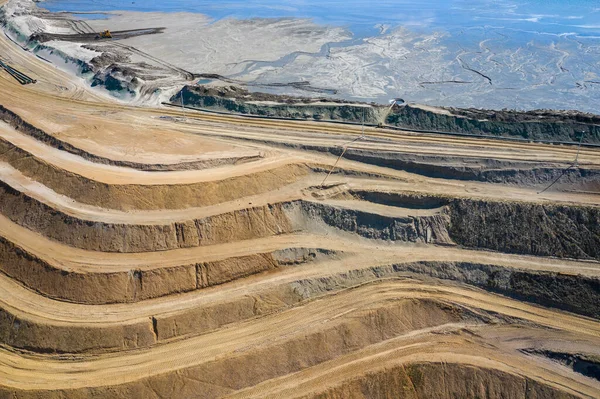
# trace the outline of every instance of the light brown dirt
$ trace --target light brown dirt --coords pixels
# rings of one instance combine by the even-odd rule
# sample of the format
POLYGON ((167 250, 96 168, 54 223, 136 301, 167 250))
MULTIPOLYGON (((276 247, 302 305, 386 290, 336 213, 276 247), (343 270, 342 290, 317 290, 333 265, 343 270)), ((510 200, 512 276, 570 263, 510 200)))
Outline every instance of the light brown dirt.
MULTIPOLYGON (((343 146, 362 132, 358 126, 252 119, 167 108, 138 107, 113 100, 20 48, 0 34, 0 57, 39 81, 24 87, 0 70, 0 104, 26 122, 0 121, 0 398, 397 398, 600 398, 600 382, 593 374, 600 366, 600 288, 600 195, 592 178, 600 166, 600 150, 582 147, 578 160, 590 181, 559 186, 538 195, 543 185, 530 183, 493 184, 441 173, 434 178, 418 170, 364 163, 360 158, 336 160, 343 146), (552 351, 590 360, 588 371, 543 355, 552 351), (42 130, 37 136, 25 128, 24 122, 42 130)), ((438 166, 491 169, 501 172, 560 170, 572 163, 579 150, 575 147, 429 135, 366 128, 366 138, 352 143, 353 150, 426 158, 438 166)))

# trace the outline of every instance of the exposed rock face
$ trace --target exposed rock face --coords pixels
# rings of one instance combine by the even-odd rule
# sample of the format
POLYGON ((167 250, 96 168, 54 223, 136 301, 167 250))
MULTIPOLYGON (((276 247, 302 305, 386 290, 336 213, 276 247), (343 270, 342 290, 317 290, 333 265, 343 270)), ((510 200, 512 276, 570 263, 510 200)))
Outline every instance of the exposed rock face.
MULTIPOLYGON (((571 187, 588 191, 600 190, 600 170, 578 166, 567 169, 568 165, 564 164, 546 165, 541 166, 535 162, 501 161, 467 157, 446 157, 431 155, 417 155, 391 151, 387 152, 377 152, 359 149, 348 149, 343 156, 348 159, 409 172, 435 178, 439 178, 507 184, 512 184, 526 186, 547 185, 560 178, 556 187, 571 187)), ((332 149, 331 153, 335 153, 338 149, 332 149)))
POLYGON ((429 276, 434 278, 455 281, 479 287, 483 289, 541 305, 553 307, 600 319, 600 280, 587 276, 539 272, 471 262, 419 261, 352 270, 350 272, 318 279, 309 279, 293 282, 294 290, 306 299, 312 298, 325 293, 387 278, 411 275, 429 276))
POLYGON ((332 256, 318 249, 298 248, 291 248, 282 252, 290 254, 306 254, 302 256, 284 256, 280 253, 261 253, 244 256, 232 257, 217 261, 182 264, 157 268, 140 268, 107 273, 66 270, 36 257, 0 236, 0 271, 45 296, 65 301, 90 304, 125 303, 135 302, 209 287, 277 268, 284 265, 305 263, 319 257, 332 256))
POLYGON ((0 211, 16 223, 42 233, 55 240, 83 249, 111 252, 147 252, 214 244, 313 229, 317 222, 369 238, 398 241, 457 244, 473 248, 484 248, 503 252, 584 259, 600 259, 600 209, 592 206, 574 206, 445 198, 393 194, 386 197, 371 196, 372 201, 385 203, 394 197, 395 207, 408 200, 410 208, 420 201, 438 201, 446 204, 439 214, 428 216, 407 216, 391 217, 309 201, 295 201, 245 209, 199 219, 161 225, 140 225, 107 223, 82 220, 55 210, 1 182, 0 187, 0 211))
MULTIPOLYGON (((542 273, 496 266, 466 262, 415 262, 404 264, 397 264, 390 267, 396 274, 403 271, 432 277, 457 281, 477 286, 487 290, 534 303, 566 310, 594 318, 600 318, 600 280, 585 276, 555 273, 542 273)), ((391 273, 386 266, 377 274, 391 273)))
MULTIPOLYGON (((447 227, 449 220, 446 215, 393 217, 321 204, 303 201, 295 203, 291 206, 299 206, 307 221, 321 221, 330 226, 368 238, 383 240, 447 244, 451 243, 447 234, 447 227)), ((302 223, 300 228, 311 229, 306 224, 302 223)))
MULTIPOLYGON (((379 192, 353 191, 352 194, 362 199, 381 204, 414 209, 428 209, 442 207, 449 217, 448 222, 444 227, 451 241, 457 244, 472 248, 484 248, 503 252, 545 256, 585 259, 600 259, 600 208, 593 206, 573 206, 515 201, 494 201, 454 198, 439 196, 379 192)), ((435 230, 436 234, 444 235, 442 230, 435 230)))
POLYGON ((600 116, 571 111, 545 111, 541 110, 525 112, 513 111, 486 111, 471 109, 441 109, 441 113, 410 105, 394 106, 391 110, 388 106, 377 104, 354 104, 334 99, 293 97, 263 93, 251 93, 244 89, 236 86, 229 86, 216 88, 203 86, 186 86, 169 100, 175 104, 181 104, 182 98, 185 105, 219 111, 275 118, 319 120, 359 123, 375 126, 384 124, 416 131, 461 133, 476 135, 484 135, 542 141, 565 142, 580 142, 583 133, 583 143, 600 144, 600 116))
POLYGON ((181 104, 181 95, 185 105, 198 108, 208 108, 212 110, 219 111, 277 118, 349 122, 360 123, 364 122, 371 125, 375 125, 381 122, 387 110, 381 107, 367 104, 347 103, 338 100, 319 98, 298 98, 260 93, 251 93, 246 90, 234 86, 230 86, 217 89, 200 86, 185 86, 180 92, 171 98, 171 102, 175 104, 181 104))
POLYGON ((407 105, 403 107, 397 107, 387 116, 386 123, 395 126, 410 129, 429 130, 480 135, 490 135, 502 137, 513 137, 534 140, 541 140, 575 142, 579 142, 583 131, 584 133, 583 143, 589 143, 600 144, 600 117, 592 115, 573 112, 545 111, 520 112, 514 111, 483 111, 468 109, 450 109, 452 115, 435 112, 407 105))
POLYGON ((570 206, 514 202, 489 202, 478 200, 461 199, 452 201, 449 207, 451 222, 448 232, 455 242, 468 247, 493 249, 498 251, 545 256, 551 256, 590 259, 600 259, 600 209, 596 207, 570 206))

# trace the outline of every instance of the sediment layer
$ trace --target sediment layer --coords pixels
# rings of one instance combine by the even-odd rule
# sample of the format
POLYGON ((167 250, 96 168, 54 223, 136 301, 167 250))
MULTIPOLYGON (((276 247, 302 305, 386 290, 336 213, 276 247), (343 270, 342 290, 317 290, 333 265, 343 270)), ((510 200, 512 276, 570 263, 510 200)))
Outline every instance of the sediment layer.
POLYGON ((575 112, 539 110, 526 112, 444 108, 424 107, 402 103, 393 105, 351 103, 329 98, 302 98, 256 92, 251 93, 239 86, 184 86, 181 91, 169 100, 174 104, 185 104, 190 107, 262 117, 289 119, 362 123, 372 126, 389 126, 418 131, 490 136, 540 141, 600 144, 600 116, 575 112))
POLYGON ((545 141, 581 142, 595 144, 600 144, 600 119, 597 115, 586 114, 570 111, 545 111, 541 110, 528 112, 466 109, 448 109, 447 113, 437 112, 410 105, 401 107, 394 107, 393 111, 388 116, 386 122, 391 125, 411 129, 464 133, 474 135, 487 135, 545 141))
POLYGON ((30 136, 49 146, 81 157, 91 162, 148 171, 166 171, 189 170, 194 169, 198 170, 253 161, 260 159, 260 156, 252 156, 221 158, 217 158, 187 162, 156 164, 142 163, 108 158, 91 153, 53 136, 25 121, 17 114, 4 107, 0 103, 0 119, 8 124, 20 132, 30 136))
POLYGON ((431 216, 390 216, 302 200, 249 208, 203 218, 160 225, 118 224, 81 219, 57 210, 3 183, 0 185, 1 211, 15 223, 39 232, 52 239, 78 248, 108 252, 144 252, 207 245, 287 233, 312 227, 314 222, 319 222, 372 239, 397 240, 415 242, 455 243, 473 248, 485 248, 504 252, 586 259, 600 259, 599 244, 600 209, 592 206, 578 206, 443 198, 439 200, 447 203, 440 214, 431 216), (519 234, 511 228, 518 228, 524 234, 519 234))
POLYGON ((8 163, 24 175, 32 178, 61 194, 66 195, 79 202, 86 204, 121 210, 139 209, 143 210, 160 209, 177 209, 210 205, 279 188, 292 183, 308 175, 312 171, 306 164, 290 164, 272 168, 253 174, 232 177, 214 181, 200 181, 196 183, 175 185, 165 184, 144 185, 140 184, 110 184, 88 178, 74 172, 59 168, 34 156, 5 140, 0 138, 0 160, 8 163), (236 193, 235 187, 245 187, 244 193, 236 193))
MULTIPOLYGON (((23 86, 0 71, 0 398, 221 398, 384 398, 402 396, 413 398, 600 398, 597 374, 600 355, 600 215, 598 199, 600 156, 593 144, 598 142, 597 117, 570 112, 493 112, 422 107, 398 100, 395 106, 288 97, 249 92, 236 87, 186 86, 171 101, 216 112, 181 111, 178 107, 140 108, 108 100, 0 36, 0 54, 39 83, 23 86), (579 141, 584 130, 583 146, 541 144, 528 141, 579 141), (449 129, 452 137, 425 133, 449 129), (63 126, 59 114, 71 116, 63 126), (521 140, 496 140, 482 135, 521 140)), ((88 63, 95 83, 133 94, 139 88, 141 64, 103 56, 88 63)), ((142 97, 154 98, 156 89, 175 72, 182 83, 195 75, 154 57, 154 80, 143 83, 142 97)), ((148 56, 122 41, 99 41, 85 51, 111 45, 142 58, 148 56)), ((71 28, 93 36, 85 22, 60 15, 71 28)))
MULTIPOLYGON (((223 302, 196 302, 192 293, 188 294, 188 306, 174 311, 161 312, 151 300, 139 315, 126 313, 115 304, 111 314, 122 314, 117 320, 111 319, 104 323, 96 316, 60 324, 61 315, 76 314, 77 308, 86 309, 87 297, 81 305, 55 305, 62 311, 49 315, 41 309, 52 309, 52 300, 45 300, 35 316, 28 315, 35 309, 26 309, 6 298, 7 306, 0 306, 0 343, 14 348, 46 353, 91 353, 148 347, 166 340, 201 334, 234 323, 286 310, 324 296, 340 293, 348 289, 392 279, 434 277, 438 279, 455 281, 535 304, 566 310, 589 317, 600 318, 599 293, 600 278, 596 277, 578 276, 560 273, 538 272, 502 266, 463 262, 418 261, 356 269, 351 267, 339 274, 329 274, 325 271, 313 278, 298 280, 288 276, 289 281, 258 292, 249 289, 246 295, 238 293, 231 295, 223 302), (14 308, 22 308, 26 313, 10 311, 14 308), (559 291, 553 289, 556 285, 561 287, 559 291)), ((145 300, 182 291, 166 293, 158 291, 167 282, 174 284, 186 281, 186 277, 166 269, 161 271, 161 276, 132 277, 124 291, 133 298, 126 301, 145 300)), ((243 266, 244 271, 235 276, 228 272, 214 285, 245 277, 258 271, 272 270, 279 267, 268 255, 230 259, 219 262, 204 263, 205 270, 217 275, 225 265, 243 266), (246 271, 253 263, 262 266, 262 261, 255 258, 269 258, 270 269, 246 271)), ((11 295, 19 295, 26 300, 31 295, 13 286, 11 295)), ((120 288, 105 284, 100 286, 117 293, 120 288)), ((3 276, 0 282, 6 291, 10 286, 3 276)), ((268 281, 271 277, 265 274, 262 279, 268 281)), ((67 289, 75 290, 78 286, 72 285, 67 289)), ((286 278, 284 273, 279 279, 286 278)))

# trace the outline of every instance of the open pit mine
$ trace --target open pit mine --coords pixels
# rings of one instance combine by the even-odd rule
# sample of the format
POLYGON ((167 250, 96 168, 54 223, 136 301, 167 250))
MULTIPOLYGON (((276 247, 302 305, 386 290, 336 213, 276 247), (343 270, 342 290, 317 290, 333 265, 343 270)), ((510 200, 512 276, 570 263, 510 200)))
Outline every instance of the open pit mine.
POLYGON ((0 399, 128 398, 408 398, 551 399, 600 398, 600 117, 576 112, 519 112, 427 107, 402 101, 382 105, 256 93, 215 75, 208 85, 187 84, 161 105, 138 106, 111 98, 1 35, 0 40, 0 375, 0 399))

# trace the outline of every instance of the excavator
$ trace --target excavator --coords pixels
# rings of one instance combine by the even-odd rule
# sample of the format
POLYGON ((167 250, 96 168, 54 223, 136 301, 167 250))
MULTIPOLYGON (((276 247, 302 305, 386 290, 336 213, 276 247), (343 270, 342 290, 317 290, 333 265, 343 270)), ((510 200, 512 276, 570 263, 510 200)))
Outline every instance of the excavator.
POLYGON ((111 33, 108 29, 102 32, 97 35, 96 35, 95 39, 97 40, 102 39, 110 39, 112 38, 112 34, 111 33))

